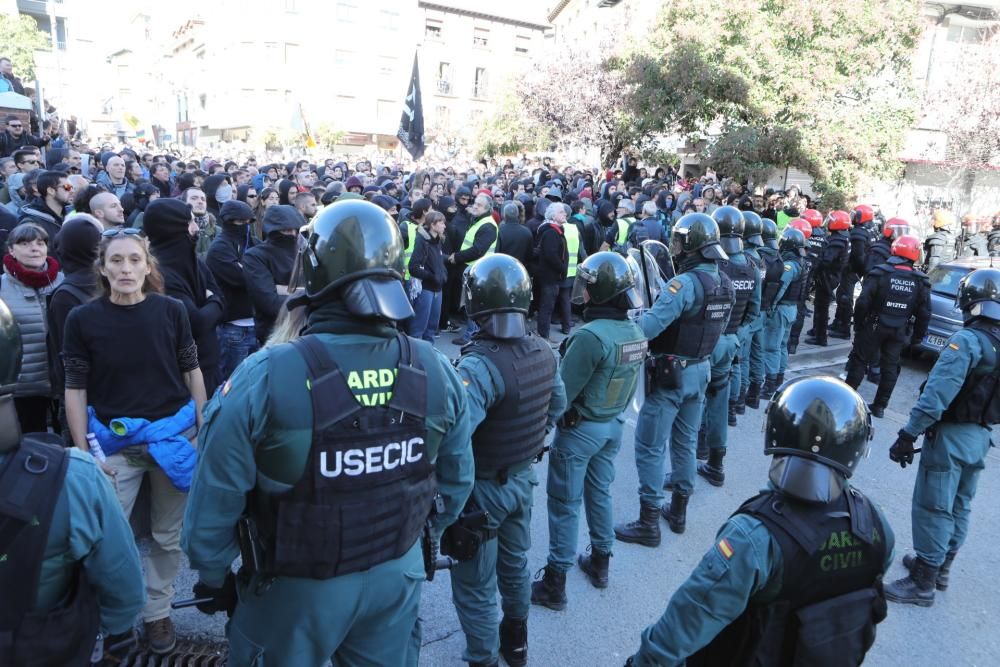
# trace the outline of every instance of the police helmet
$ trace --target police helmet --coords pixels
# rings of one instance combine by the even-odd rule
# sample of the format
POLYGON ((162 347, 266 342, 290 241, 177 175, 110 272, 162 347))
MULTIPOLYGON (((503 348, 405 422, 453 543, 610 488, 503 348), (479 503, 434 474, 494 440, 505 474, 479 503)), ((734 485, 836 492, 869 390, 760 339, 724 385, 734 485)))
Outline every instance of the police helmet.
POLYGON ((480 322, 480 326, 490 334, 498 338, 519 338, 526 335, 526 321, 532 297, 532 286, 527 270, 516 258, 504 254, 492 254, 479 260, 464 274, 465 306, 469 316, 480 322))
POLYGON ((944 229, 950 229, 954 223, 954 215, 949 211, 942 209, 935 209, 932 214, 932 225, 935 230, 944 229))
POLYGON ((891 245, 891 255, 904 258, 912 262, 918 261, 921 253, 921 245, 919 241, 915 236, 904 234, 897 238, 891 245))
POLYGON ((904 219, 898 217, 894 217, 886 221, 882 230, 882 234, 884 238, 894 241, 902 236, 910 234, 909 223, 904 219))
POLYGON ((719 226, 709 215, 702 213, 688 213, 681 217, 671 230, 671 254, 675 257, 685 257, 696 255, 708 260, 725 260, 729 258, 720 244, 719 226))
POLYGON ((978 317, 981 317, 1000 322, 1000 269, 992 268, 981 268, 966 274, 959 283, 958 305, 966 322, 978 317))
POLYGON ((747 245, 754 247, 760 247, 764 245, 764 241, 761 235, 763 228, 762 217, 754 211, 743 211, 742 213, 744 220, 744 227, 743 238, 747 245))
POLYGON ((823 222, 823 218, 820 212, 815 209, 805 209, 802 213, 800 217, 808 222, 812 228, 822 227, 823 222))
POLYGON ((794 218, 788 222, 788 227, 797 229, 802 232, 804 237, 808 240, 811 236, 812 232, 812 226, 805 218, 794 218))
POLYGON ((776 222, 767 218, 762 218, 762 230, 761 235, 763 240, 763 244, 768 247, 776 250, 778 249, 777 230, 776 222))
POLYGON ((624 310, 641 307, 644 302, 637 288, 637 278, 633 266, 620 254, 609 251, 602 251, 589 256, 578 265, 571 300, 576 305, 595 304, 601 305, 606 304, 618 307, 624 310))
POLYGON ((865 204, 858 204, 851 213, 851 220, 852 224, 857 225, 865 224, 874 220, 874 210, 872 206, 865 204))
POLYGON ((414 315, 402 282, 404 273, 404 249, 398 225, 383 208, 362 199, 336 200, 314 218, 302 257, 302 273, 305 279, 306 301, 312 305, 334 300, 342 301, 351 313, 361 317, 373 317, 399 321, 414 315))
POLYGON ((850 216, 846 211, 838 210, 834 210, 829 213, 827 219, 827 223, 829 231, 844 231, 850 228, 850 216))
POLYGON ((818 502, 828 502, 837 498, 863 456, 867 454, 872 434, 871 415, 862 397, 841 380, 830 376, 807 376, 786 382, 775 394, 767 408, 765 427, 765 454, 774 456, 769 474, 771 482, 783 492, 803 500, 818 502))
POLYGON ((786 227, 782 235, 779 245, 779 251, 783 253, 785 252, 794 253, 802 256, 806 256, 805 245, 805 237, 801 230, 792 227, 786 227))
POLYGON ((743 236, 745 225, 743 213, 736 207, 727 205, 720 207, 713 212, 712 217, 716 222, 719 228, 720 238, 720 244, 727 253, 737 253, 743 250, 743 236))
POLYGON ((0 384, 9 385, 15 383, 20 373, 22 357, 22 340, 19 327, 10 309, 4 302, 0 299, 0 384))

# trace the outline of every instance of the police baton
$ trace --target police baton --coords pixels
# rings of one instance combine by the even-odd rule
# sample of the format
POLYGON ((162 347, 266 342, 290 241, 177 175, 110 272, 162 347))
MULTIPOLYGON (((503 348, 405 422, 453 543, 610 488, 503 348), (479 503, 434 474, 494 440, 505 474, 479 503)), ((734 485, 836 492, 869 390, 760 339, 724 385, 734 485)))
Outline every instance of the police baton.
POLYGON ((215 601, 215 597, 204 597, 200 598, 193 598, 171 602, 171 609, 181 609, 208 603, 211 603, 215 601))

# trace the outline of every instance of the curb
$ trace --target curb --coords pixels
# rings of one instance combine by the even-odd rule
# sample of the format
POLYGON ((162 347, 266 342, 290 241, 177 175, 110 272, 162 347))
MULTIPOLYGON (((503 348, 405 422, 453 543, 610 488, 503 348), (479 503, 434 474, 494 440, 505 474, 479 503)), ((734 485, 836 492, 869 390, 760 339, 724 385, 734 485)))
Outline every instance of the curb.
POLYGON ((788 371, 798 371, 818 368, 839 363, 845 363, 853 345, 851 341, 845 341, 841 343, 832 344, 826 347, 811 346, 806 344, 804 348, 800 342, 800 350, 789 358, 788 371))

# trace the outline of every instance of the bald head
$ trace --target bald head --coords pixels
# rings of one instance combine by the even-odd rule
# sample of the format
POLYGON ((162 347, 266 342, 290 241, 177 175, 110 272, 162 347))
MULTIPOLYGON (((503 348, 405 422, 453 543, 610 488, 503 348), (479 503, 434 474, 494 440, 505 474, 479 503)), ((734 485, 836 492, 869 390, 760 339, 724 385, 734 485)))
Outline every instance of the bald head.
POLYGON ((110 193, 105 193, 96 194, 90 201, 91 214, 102 224, 105 229, 109 229, 124 224, 124 210, 120 202, 116 196, 110 193))

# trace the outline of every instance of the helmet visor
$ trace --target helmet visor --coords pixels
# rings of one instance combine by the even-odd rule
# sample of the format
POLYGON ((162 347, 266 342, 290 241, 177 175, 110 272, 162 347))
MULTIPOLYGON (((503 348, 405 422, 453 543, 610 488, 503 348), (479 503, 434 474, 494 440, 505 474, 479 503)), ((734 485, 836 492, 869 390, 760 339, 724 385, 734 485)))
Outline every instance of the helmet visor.
POLYGON ((597 280, 597 276, 582 266, 578 266, 571 296, 571 302, 576 305, 587 305, 590 301, 590 296, 588 290, 590 286, 596 284, 597 280))

